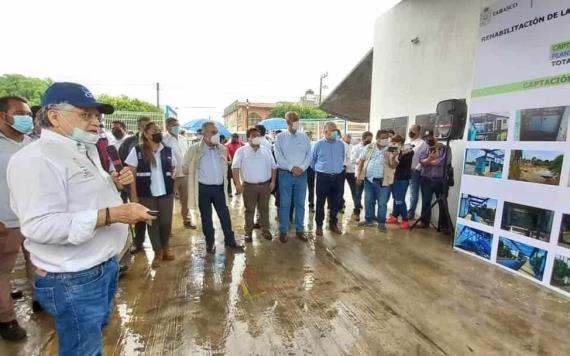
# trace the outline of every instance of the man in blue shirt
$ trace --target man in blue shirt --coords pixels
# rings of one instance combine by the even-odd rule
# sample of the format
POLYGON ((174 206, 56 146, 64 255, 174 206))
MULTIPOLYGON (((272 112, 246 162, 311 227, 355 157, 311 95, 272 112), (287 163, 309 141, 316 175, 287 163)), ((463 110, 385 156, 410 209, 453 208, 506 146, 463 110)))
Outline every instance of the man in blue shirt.
POLYGON ((316 232, 316 236, 322 236, 323 232, 322 228, 324 219, 324 211, 325 201, 328 199, 330 206, 329 228, 333 233, 342 234, 337 224, 337 216, 340 206, 342 197, 344 181, 344 174, 345 148, 344 143, 340 140, 336 124, 332 122, 327 122, 324 128, 324 138, 318 141, 314 146, 312 152, 311 167, 316 171, 316 189, 317 197, 315 218, 317 227, 316 232))
POLYGON ((288 130, 278 135, 275 142, 274 149, 275 157, 280 170, 278 175, 279 185, 280 203, 278 216, 280 225, 279 230, 279 240, 284 243, 287 242, 287 234, 289 226, 289 213, 292 199, 294 202, 296 233, 296 237, 303 241, 308 240, 304 233, 304 216, 305 210, 304 205, 307 188, 307 173, 306 171, 310 164, 311 156, 311 147, 308 137, 303 133, 299 133, 299 118, 297 113, 293 112, 287 112, 285 116, 288 126, 288 130))

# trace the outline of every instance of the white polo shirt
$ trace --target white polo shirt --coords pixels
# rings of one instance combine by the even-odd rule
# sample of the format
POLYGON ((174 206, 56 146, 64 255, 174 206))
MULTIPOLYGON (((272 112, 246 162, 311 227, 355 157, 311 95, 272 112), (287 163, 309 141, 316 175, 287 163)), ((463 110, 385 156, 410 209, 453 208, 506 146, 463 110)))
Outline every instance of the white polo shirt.
POLYGON ((128 226, 124 224, 113 224, 107 227, 96 228, 98 209, 119 206, 122 202, 118 191, 109 174, 102 169, 96 145, 85 145, 52 131, 44 129, 40 139, 28 145, 13 155, 8 165, 7 179, 10 192, 12 209, 19 219, 22 233, 26 238, 24 245, 30 251, 32 264, 49 272, 75 272, 85 270, 97 265, 115 256, 122 251, 127 238, 128 226))
MULTIPOLYGON (((181 136, 175 136, 168 132, 164 134, 162 143, 166 146, 171 147, 173 155, 173 159, 177 162, 182 162, 187 149, 187 144, 181 136)), ((181 169, 177 169, 175 173, 175 178, 183 177, 185 176, 181 169)))
MULTIPOLYGON (((151 181, 150 188, 151 194, 155 197, 166 195, 166 187, 162 170, 161 152, 165 147, 160 143, 158 150, 154 152, 155 161, 157 165, 151 166, 151 181)), ((130 152, 128 156, 125 161, 126 164, 133 167, 138 167, 138 159, 137 155, 136 148, 133 148, 130 152)), ((174 168, 177 164, 176 157, 173 152, 172 159, 172 164, 174 168)))
POLYGON ((244 182, 249 183, 263 183, 269 181, 272 175, 272 170, 278 168, 271 152, 267 147, 261 146, 256 150, 249 144, 241 147, 236 151, 232 164, 232 169, 240 169, 241 176, 244 182))

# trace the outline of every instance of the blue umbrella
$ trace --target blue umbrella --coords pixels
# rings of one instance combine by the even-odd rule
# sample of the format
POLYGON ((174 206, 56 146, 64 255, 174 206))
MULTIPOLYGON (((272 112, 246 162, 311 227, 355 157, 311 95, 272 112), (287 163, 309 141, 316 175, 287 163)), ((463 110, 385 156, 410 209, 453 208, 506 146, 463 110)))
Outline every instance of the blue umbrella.
POLYGON ((230 131, 221 123, 217 121, 213 120, 205 119, 195 119, 183 125, 182 124, 182 128, 191 133, 196 133, 200 128, 201 130, 202 126, 205 122, 213 122, 217 128, 220 134, 220 135, 224 135, 225 137, 229 139, 231 135, 230 131))
POLYGON ((286 120, 282 118, 269 118, 260 122, 260 124, 264 126, 267 130, 285 130, 288 128, 286 120))

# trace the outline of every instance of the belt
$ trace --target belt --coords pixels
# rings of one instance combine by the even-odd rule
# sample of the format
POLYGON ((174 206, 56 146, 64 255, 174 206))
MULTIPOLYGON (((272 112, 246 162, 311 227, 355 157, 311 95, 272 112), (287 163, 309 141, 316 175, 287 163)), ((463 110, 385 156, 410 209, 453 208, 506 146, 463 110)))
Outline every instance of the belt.
POLYGON ((244 182, 244 184, 251 185, 263 185, 268 184, 272 181, 270 180, 266 180, 268 181, 258 183, 254 183, 244 182))
POLYGON ((374 183, 375 182, 377 181, 381 181, 384 179, 382 178, 373 178, 374 183))
POLYGON ((207 187, 219 187, 224 186, 223 182, 222 184, 211 184, 213 185, 207 184, 199 183, 199 185, 207 187))
POLYGON ((334 173, 328 173, 320 172, 316 172, 318 175, 322 175, 330 177, 339 176, 337 175, 342 175, 343 173, 344 172, 334 173))

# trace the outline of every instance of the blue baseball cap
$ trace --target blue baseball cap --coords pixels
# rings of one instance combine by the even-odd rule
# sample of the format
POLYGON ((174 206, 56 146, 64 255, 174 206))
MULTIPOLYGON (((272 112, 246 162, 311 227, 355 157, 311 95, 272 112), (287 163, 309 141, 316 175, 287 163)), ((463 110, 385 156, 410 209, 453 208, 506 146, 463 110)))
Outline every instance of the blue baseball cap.
POLYGON ((79 108, 94 108, 103 114, 111 114, 115 111, 113 105, 101 103, 96 101, 92 93, 84 86, 76 83, 66 82, 58 82, 52 84, 45 92, 42 97, 41 107, 42 107, 52 104, 67 103, 79 108))

